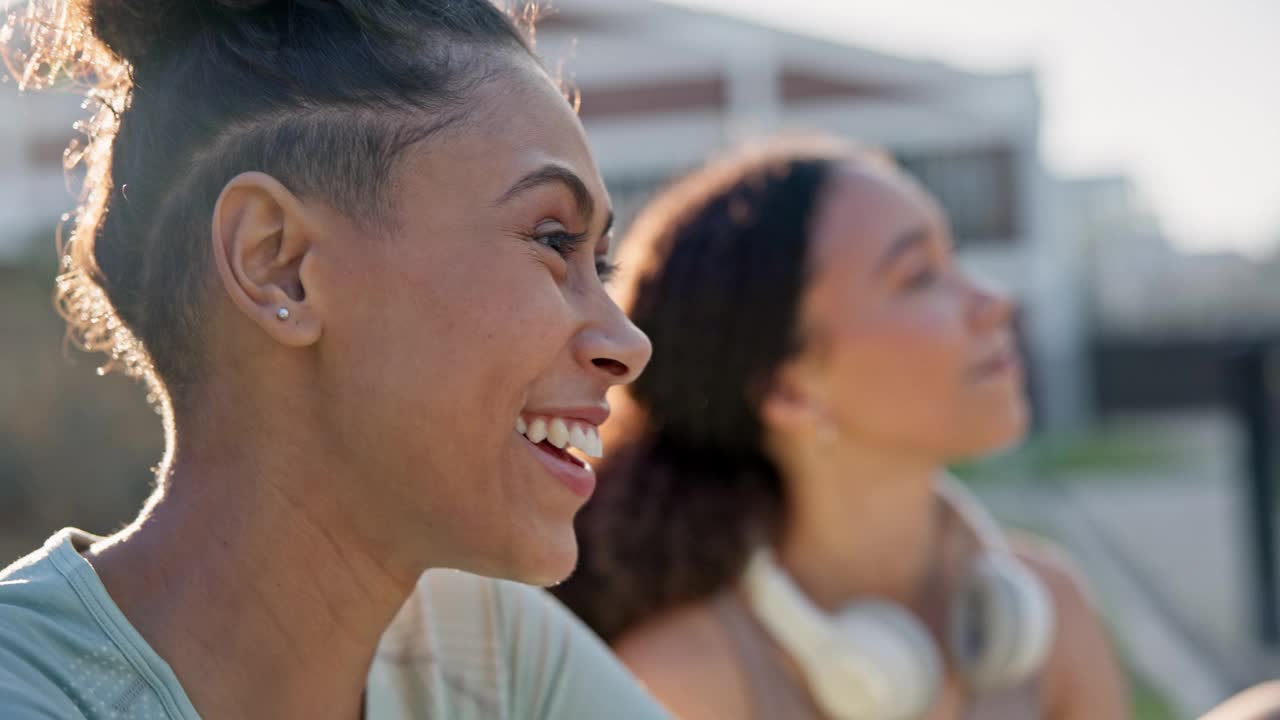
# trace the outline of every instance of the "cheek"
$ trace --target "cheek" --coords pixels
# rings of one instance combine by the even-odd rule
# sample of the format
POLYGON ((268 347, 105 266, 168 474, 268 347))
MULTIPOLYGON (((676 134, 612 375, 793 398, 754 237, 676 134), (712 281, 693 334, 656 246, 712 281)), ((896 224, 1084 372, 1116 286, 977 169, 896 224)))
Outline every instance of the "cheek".
POLYGON ((923 431, 935 422, 941 407, 953 402, 961 387, 968 349, 959 320, 945 308, 924 307, 863 324, 844 338, 833 354, 834 373, 840 412, 847 424, 856 428, 881 429, 895 433, 923 431))
POLYGON ((371 439, 381 452, 399 453, 442 471, 466 464, 492 465, 495 443, 506 442, 529 385, 566 347, 573 330, 563 296, 547 270, 516 241, 507 238, 491 241, 464 235, 470 243, 431 238, 418 241, 431 247, 368 263, 336 329, 343 354, 335 382, 346 388, 345 412, 381 433, 371 439), (448 435, 449 453, 433 452, 442 434, 448 435))
MULTIPOLYGON (((521 247, 499 246, 486 254, 460 250, 446 258, 417 258, 387 267, 382 281, 369 283, 367 309, 348 320, 352 334, 362 343, 344 381, 351 407, 337 418, 347 438, 356 438, 368 466, 379 467, 384 502, 408 522, 433 526, 432 541, 456 554, 450 560, 458 566, 505 575, 508 561, 524 566, 518 557, 525 545, 573 548, 571 526, 565 519, 554 527, 569 539, 547 540, 540 518, 543 480, 514 435, 514 421, 535 382, 567 353, 575 327, 574 314, 545 266, 521 247)), ((556 518, 571 516, 557 509, 556 518)))
POLYGON ((534 376, 553 361, 559 349, 566 344, 570 329, 569 314, 562 294, 547 269, 531 251, 514 240, 503 238, 482 249, 482 242, 454 253, 434 253, 407 268, 394 280, 399 297, 393 300, 400 322, 411 331, 410 341, 420 369, 436 382, 455 388, 482 385, 510 376, 534 376))

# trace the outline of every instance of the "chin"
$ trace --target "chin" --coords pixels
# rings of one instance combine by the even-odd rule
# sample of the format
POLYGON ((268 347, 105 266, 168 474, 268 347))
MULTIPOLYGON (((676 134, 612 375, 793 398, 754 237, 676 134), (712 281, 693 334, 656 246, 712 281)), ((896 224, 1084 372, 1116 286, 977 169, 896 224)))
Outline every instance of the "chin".
POLYGON ((540 538, 536 541, 532 540, 526 545, 527 550, 514 559, 509 571, 503 575, 508 579, 527 584, 542 587, 553 586, 563 581, 571 575, 576 568, 578 557, 578 544, 571 526, 564 533, 568 537, 540 538))
POLYGON ((1008 450, 1021 443, 1026 437, 1030 427, 1030 414, 1026 403, 1019 403, 1016 408, 1012 408, 1001 417, 989 419, 986 423, 974 425, 977 427, 986 426, 986 432, 975 448, 975 455, 986 455, 1008 450))
POLYGON ((974 417, 955 433, 954 437, 960 440, 952 449, 951 456, 956 459, 971 460, 1006 451, 1018 445, 1026 438, 1030 425, 1030 414, 1026 403, 1022 402, 1006 408, 979 414, 974 417))

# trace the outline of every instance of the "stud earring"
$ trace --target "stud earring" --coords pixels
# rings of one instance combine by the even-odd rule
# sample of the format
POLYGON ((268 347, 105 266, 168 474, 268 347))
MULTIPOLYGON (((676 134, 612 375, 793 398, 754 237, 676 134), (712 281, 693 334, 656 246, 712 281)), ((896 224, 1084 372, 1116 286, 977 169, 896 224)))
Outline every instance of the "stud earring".
POLYGON ((281 321, 285 321, 289 319, 290 315, 290 311, 285 307, 280 307, 276 313, 276 317, 281 321))
POLYGON ((825 447, 829 447, 836 444, 839 438, 839 434, 834 424, 829 421, 824 421, 818 430, 817 437, 820 444, 825 447))

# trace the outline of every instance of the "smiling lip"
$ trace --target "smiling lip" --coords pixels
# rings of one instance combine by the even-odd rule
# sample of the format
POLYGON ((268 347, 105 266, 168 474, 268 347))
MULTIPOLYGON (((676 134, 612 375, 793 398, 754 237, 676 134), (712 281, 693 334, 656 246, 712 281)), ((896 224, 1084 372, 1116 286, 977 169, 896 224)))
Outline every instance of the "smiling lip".
POLYGON ((1015 375, 1021 373, 1021 362, 1017 353, 1006 350, 994 354, 976 366, 974 370, 975 379, 983 380, 1005 375, 1015 375))
POLYGON ((530 416, 559 417, 584 421, 597 427, 603 424, 607 420, 611 413, 610 409, 607 403, 577 407, 549 407, 531 408, 524 410, 522 414, 530 416))
MULTIPOLYGON (((567 446, 564 450, 557 449, 545 440, 536 444, 531 442, 523 434, 517 433, 525 445, 552 475, 573 494, 586 501, 594 492, 597 482, 595 470, 582 459, 569 455, 567 446)), ((599 404, 574 407, 544 407, 528 408, 521 413, 522 417, 554 417, 579 421, 598 427, 606 421, 610 414, 610 407, 604 402, 599 404)))
POLYGON ((550 446, 545 447, 546 441, 536 445, 520 434, 521 441, 543 466, 569 490, 585 500, 593 494, 597 481, 594 469, 586 462, 563 459, 556 453, 561 452, 550 446))

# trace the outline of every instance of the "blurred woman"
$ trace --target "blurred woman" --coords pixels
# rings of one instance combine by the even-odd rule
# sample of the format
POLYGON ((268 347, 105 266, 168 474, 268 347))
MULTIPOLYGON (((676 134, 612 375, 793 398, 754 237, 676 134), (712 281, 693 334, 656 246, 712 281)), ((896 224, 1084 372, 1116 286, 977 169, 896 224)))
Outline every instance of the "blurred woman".
POLYGON ((1023 438, 1029 418, 1009 299, 976 284, 956 265, 947 221, 934 199, 881 155, 825 139, 781 141, 716 162, 671 187, 641 214, 622 246, 620 302, 655 345, 647 373, 617 398, 620 417, 608 429, 600 495, 578 516, 584 554, 580 570, 555 592, 607 639, 654 692, 681 718, 932 718, 1123 718, 1126 692, 1106 637, 1073 572, 1057 553, 1037 544, 1008 541, 962 487, 944 477, 946 463, 1003 449, 1023 438))
POLYGON ((86 189, 56 291, 73 339, 148 383, 169 437, 154 496, 136 521, 107 539, 68 528, 0 574, 0 718, 359 718, 661 717, 663 713, 592 634, 543 593, 517 584, 427 568, 455 568, 536 585, 561 580, 577 561, 573 517, 594 489, 594 473, 568 449, 597 455, 607 387, 632 381, 648 361, 649 343, 605 293, 611 205, 576 115, 509 18, 485 0, 34 0, 4 31, 20 84, 33 88, 77 76, 92 82, 88 145, 69 154, 85 161, 86 189))

